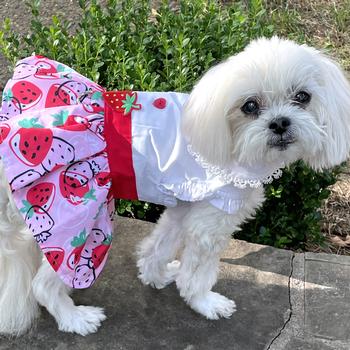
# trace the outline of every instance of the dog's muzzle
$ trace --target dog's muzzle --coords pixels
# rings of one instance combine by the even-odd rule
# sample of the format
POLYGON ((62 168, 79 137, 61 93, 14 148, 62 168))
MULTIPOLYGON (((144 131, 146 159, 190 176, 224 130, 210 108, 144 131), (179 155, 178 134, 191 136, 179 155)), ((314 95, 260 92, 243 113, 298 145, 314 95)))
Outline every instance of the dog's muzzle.
POLYGON ((289 145, 295 143, 296 139, 291 128, 291 122, 289 118, 285 117, 278 117, 280 118, 273 119, 268 126, 270 131, 272 132, 270 138, 268 142, 268 146, 275 148, 281 151, 283 151, 287 149, 289 145))
POLYGON ((295 143, 296 140, 293 138, 289 138, 287 139, 273 140, 269 140, 268 145, 269 146, 273 148, 276 148, 281 151, 285 151, 291 144, 295 143))

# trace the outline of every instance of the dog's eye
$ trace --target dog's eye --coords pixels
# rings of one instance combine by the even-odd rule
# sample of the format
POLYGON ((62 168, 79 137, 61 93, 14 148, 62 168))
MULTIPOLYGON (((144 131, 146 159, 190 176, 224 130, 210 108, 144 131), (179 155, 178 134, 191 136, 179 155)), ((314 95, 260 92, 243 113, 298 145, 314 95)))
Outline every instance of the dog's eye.
POLYGON ((250 100, 251 101, 247 101, 241 108, 241 111, 244 113, 249 115, 254 114, 258 114, 259 110, 259 105, 256 101, 250 100))
POLYGON ((293 100, 298 103, 303 104, 309 103, 311 99, 311 95, 308 93, 304 91, 299 91, 295 96, 293 100))

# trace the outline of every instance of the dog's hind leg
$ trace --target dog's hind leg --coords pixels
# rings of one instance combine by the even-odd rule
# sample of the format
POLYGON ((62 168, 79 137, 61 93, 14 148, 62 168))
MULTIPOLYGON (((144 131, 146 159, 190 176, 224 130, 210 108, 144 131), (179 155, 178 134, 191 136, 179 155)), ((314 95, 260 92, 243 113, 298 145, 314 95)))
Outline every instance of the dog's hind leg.
POLYGON ((13 202, 9 188, 0 168, 0 179, 1 183, 0 192, 0 334, 19 335, 25 332, 30 326, 38 314, 39 308, 32 291, 32 280, 40 264, 41 259, 41 255, 36 243, 29 231, 25 227, 24 222, 13 202))
POLYGON ((143 283, 159 289, 164 287, 175 280, 181 263, 175 258, 182 245, 182 219, 189 207, 189 203, 181 203, 176 208, 168 208, 163 214, 152 233, 143 240, 139 246, 137 251, 138 257, 137 265, 139 269, 139 277, 143 283))
POLYGON ((75 305, 69 294, 72 289, 65 285, 59 278, 57 274, 52 268, 46 260, 44 260, 33 281, 33 288, 34 294, 38 302, 47 309, 50 314, 54 317, 58 325, 59 330, 67 332, 76 333, 84 336, 96 332, 101 324, 106 318, 102 308, 90 306, 75 305))

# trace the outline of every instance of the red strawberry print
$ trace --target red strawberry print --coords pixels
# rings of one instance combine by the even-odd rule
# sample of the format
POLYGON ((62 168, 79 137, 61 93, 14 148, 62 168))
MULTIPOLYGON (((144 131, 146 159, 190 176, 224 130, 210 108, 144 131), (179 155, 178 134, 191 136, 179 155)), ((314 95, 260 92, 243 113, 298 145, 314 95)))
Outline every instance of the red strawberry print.
POLYGON ((94 268, 97 269, 101 264, 105 258, 108 251, 111 245, 112 240, 112 236, 111 235, 107 235, 107 237, 102 243, 102 244, 93 249, 92 254, 92 263, 94 268))
POLYGON ((88 184, 89 179, 85 176, 81 174, 67 171, 61 171, 59 179, 59 183, 60 191, 63 197, 67 199, 69 203, 76 206, 82 203, 86 205, 89 200, 96 200, 95 193, 94 195, 95 190, 93 189, 90 190, 89 183, 88 184))
POLYGON ((73 105, 78 103, 78 99, 79 95, 73 90, 68 86, 69 81, 60 85, 58 84, 54 84, 52 85, 47 93, 47 95, 45 103, 45 107, 47 108, 61 106, 73 105))
POLYGON ((141 104, 136 104, 137 98, 137 94, 136 92, 128 91, 113 91, 111 92, 107 92, 103 94, 103 95, 105 99, 114 110, 118 112, 123 112, 124 115, 128 114, 134 110, 140 110, 141 108, 141 104))
POLYGON ((31 108, 35 105, 40 101, 43 94, 40 88, 34 84, 28 81, 22 80, 17 82, 13 85, 11 90, 12 94, 18 101, 14 101, 15 105, 17 103, 20 105, 16 106, 23 111, 31 108))
POLYGON ((90 124, 87 118, 77 115, 69 115, 69 112, 63 110, 58 113, 52 115, 55 120, 52 125, 63 129, 71 131, 83 131, 87 130, 90 126, 90 124))
POLYGON ((29 229, 38 243, 44 243, 51 235, 50 230, 54 225, 54 221, 52 218, 42 207, 34 206, 29 207, 30 204, 26 201, 22 200, 23 206, 20 210, 21 212, 26 214, 25 217, 25 221, 29 229))
POLYGON ((38 208, 43 208, 46 212, 47 210, 48 212, 51 207, 55 197, 55 192, 56 192, 54 184, 49 182, 42 182, 32 187, 28 190, 26 198, 28 203, 32 206, 34 206, 38 211, 38 208))
POLYGON ((95 103, 83 103, 82 105, 85 111, 92 114, 103 114, 104 112, 104 107, 102 106, 98 103, 94 102, 95 103))
POLYGON ((54 73, 57 73, 57 70, 55 66, 54 66, 50 63, 43 60, 41 60, 35 63, 36 69, 37 67, 36 75, 46 75, 54 73))
POLYGON ((8 135, 10 131, 10 126, 7 124, 5 123, 0 125, 0 144, 5 140, 8 135))
POLYGON ((76 267, 79 262, 81 258, 81 254, 84 247, 87 239, 86 231, 85 229, 77 236, 75 236, 71 242, 71 246, 74 247, 73 251, 72 251, 67 260, 67 265, 72 271, 76 267))
POLYGON ((43 128, 40 124, 37 124, 37 118, 33 118, 29 120, 25 119, 21 120, 19 123, 21 127, 10 139, 10 147, 18 159, 25 164, 29 166, 36 166, 40 164, 44 159, 49 151, 53 140, 53 135, 52 130, 43 128))
POLYGON ((165 98, 158 98, 153 101, 153 106, 159 109, 164 109, 166 106, 167 102, 165 98))
POLYGON ((34 75, 35 78, 40 79, 55 79, 68 78, 70 77, 69 73, 73 70, 61 64, 58 64, 57 67, 49 62, 47 60, 45 57, 39 57, 44 59, 38 61, 35 65, 36 72, 34 75))
POLYGON ((108 172, 99 172, 95 177, 96 182, 99 187, 109 187, 110 185, 110 173, 108 172))
POLYGON ((55 271, 57 272, 63 262, 65 253, 63 249, 59 247, 44 247, 46 248, 42 248, 42 250, 48 261, 54 270, 55 271))

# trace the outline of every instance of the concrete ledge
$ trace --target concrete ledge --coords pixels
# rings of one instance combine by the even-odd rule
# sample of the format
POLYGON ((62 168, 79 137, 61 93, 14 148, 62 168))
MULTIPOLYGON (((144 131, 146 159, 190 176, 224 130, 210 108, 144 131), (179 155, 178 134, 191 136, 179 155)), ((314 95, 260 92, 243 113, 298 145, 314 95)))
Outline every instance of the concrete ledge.
POLYGON ((196 314, 181 300, 174 284, 160 291, 142 285, 138 279, 135 264, 134 248, 138 241, 152 230, 153 224, 118 217, 116 221, 116 231, 114 243, 105 271, 92 289, 75 292, 73 297, 77 303, 104 306, 108 318, 97 333, 86 337, 59 332, 53 318, 44 310, 35 328, 21 338, 9 340, 0 337, 0 350, 31 349, 53 349, 57 350, 74 349, 125 349, 129 350, 152 349, 210 350, 215 349, 245 350, 282 349, 290 350, 305 349, 331 349, 344 350, 350 347, 349 323, 350 325, 350 294, 349 289, 350 257, 342 257, 338 260, 336 256, 309 254, 294 254, 289 251, 233 240, 223 256, 220 265, 220 275, 215 290, 235 300, 239 310, 229 320, 209 321, 196 314))

